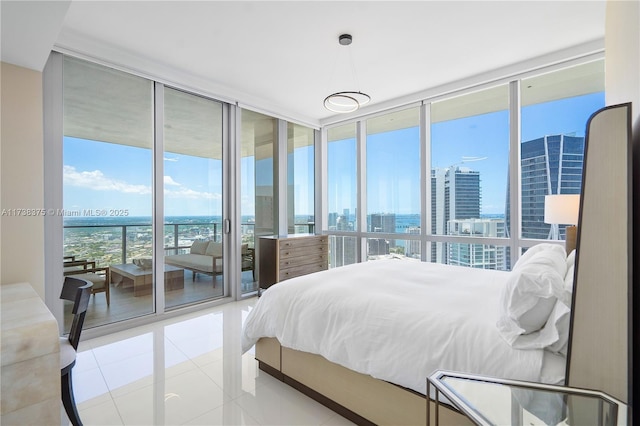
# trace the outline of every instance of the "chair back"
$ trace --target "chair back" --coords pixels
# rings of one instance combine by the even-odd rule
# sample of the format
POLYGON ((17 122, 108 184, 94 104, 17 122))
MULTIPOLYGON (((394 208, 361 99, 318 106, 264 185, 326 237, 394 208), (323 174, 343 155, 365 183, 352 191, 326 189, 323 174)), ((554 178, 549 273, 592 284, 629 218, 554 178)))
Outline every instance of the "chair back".
POLYGON ((89 281, 82 279, 69 277, 65 277, 60 298, 74 303, 72 311, 73 317, 72 323, 68 339, 73 348, 77 349, 85 317, 89 302, 93 284, 89 281))

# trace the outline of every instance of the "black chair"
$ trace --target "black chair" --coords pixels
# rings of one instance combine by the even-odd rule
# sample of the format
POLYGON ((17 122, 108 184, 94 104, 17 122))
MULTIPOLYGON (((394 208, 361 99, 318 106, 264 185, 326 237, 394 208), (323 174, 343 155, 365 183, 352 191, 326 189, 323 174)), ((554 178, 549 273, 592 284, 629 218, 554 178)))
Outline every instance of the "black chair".
POLYGON ((62 337, 60 339, 61 390, 62 394, 62 401, 66 412, 69 419, 74 426, 82 426, 76 406, 73 392, 71 371, 76 362, 76 353, 83 325, 91 294, 93 284, 87 280, 69 277, 65 277, 60 299, 74 302, 72 311, 73 317, 71 328, 68 338, 62 337))

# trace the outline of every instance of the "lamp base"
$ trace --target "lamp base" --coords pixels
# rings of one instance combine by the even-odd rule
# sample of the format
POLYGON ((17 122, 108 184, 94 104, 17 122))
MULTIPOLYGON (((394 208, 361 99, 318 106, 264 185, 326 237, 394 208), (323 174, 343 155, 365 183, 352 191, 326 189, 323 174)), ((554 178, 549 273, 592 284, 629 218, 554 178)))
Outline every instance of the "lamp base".
POLYGON ((567 255, 571 253, 572 250, 576 249, 577 241, 577 226, 567 226, 565 229, 566 237, 565 244, 565 248, 567 255))

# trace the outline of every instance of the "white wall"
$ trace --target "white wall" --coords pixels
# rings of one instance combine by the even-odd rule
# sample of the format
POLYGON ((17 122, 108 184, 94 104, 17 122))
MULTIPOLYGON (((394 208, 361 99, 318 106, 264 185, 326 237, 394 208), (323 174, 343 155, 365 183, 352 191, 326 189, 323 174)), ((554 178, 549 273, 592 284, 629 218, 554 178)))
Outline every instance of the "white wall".
POLYGON ((19 282, 29 282, 44 301, 44 221, 42 216, 33 216, 13 215, 12 209, 43 209, 44 160, 43 155, 43 128, 42 73, 2 62, 0 70, 1 121, 0 144, 0 208, 4 211, 0 224, 0 284, 19 282))
POLYGON ((634 129, 638 130, 640 115, 640 2, 633 1, 608 0, 606 11, 605 50, 605 71, 606 105, 613 105, 626 102, 632 102, 634 129))

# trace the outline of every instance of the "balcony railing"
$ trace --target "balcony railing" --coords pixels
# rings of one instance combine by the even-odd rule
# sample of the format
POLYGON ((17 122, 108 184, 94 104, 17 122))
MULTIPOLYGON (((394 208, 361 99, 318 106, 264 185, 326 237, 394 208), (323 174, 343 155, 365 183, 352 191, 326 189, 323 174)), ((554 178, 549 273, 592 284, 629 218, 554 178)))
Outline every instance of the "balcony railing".
MULTIPOLYGON (((78 258, 95 260, 98 265, 105 265, 130 263, 133 257, 150 257, 153 252, 153 238, 152 225, 145 223, 132 223, 128 224, 90 225, 64 225, 64 255, 74 255, 78 258)), ((177 254, 189 249, 194 240, 203 239, 218 241, 222 241, 222 224, 218 222, 202 222, 190 223, 170 223, 164 224, 164 249, 166 254, 177 254)), ((242 243, 248 243, 250 247, 254 247, 254 238, 255 222, 242 222, 241 227, 242 243)), ((315 229, 315 223, 304 223, 295 224, 295 232, 306 232, 313 233, 315 229)))
MULTIPOLYGON (((64 225, 64 255, 73 255, 77 257, 96 260, 98 264, 104 265, 130 262, 132 258, 137 257, 151 256, 153 251, 153 238, 152 225, 133 223, 129 224, 91 225, 64 225)), ((222 241, 222 227, 220 222, 203 222, 201 223, 170 223, 164 225, 164 248, 167 253, 176 253, 189 248, 194 240, 203 239, 218 241, 222 241)), ((253 235, 254 223, 242 223, 242 241, 248 243, 253 247, 253 235)))

